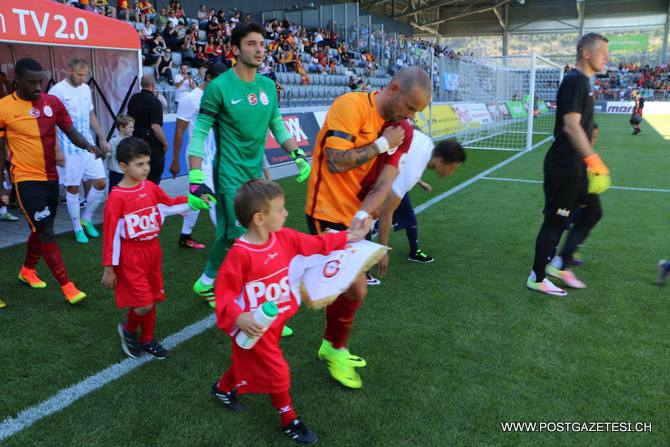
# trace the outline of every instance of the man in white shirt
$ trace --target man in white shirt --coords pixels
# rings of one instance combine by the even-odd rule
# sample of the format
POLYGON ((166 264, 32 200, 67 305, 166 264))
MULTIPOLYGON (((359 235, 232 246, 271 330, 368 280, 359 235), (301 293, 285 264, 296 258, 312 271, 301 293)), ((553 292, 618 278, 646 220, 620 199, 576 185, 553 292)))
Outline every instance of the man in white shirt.
MULTIPOLYGON (((106 177, 102 158, 97 158, 91 153, 77 146, 58 128, 58 143, 65 156, 65 166, 59 169, 59 176, 66 189, 66 205, 74 227, 76 241, 82 243, 88 243, 88 237, 96 238, 100 236, 92 221, 94 212, 105 197, 106 177), (82 213, 80 209, 79 188, 83 180, 91 180, 93 184, 86 198, 86 206, 82 213)), ((111 149, 108 143, 94 112, 91 90, 88 85, 84 83, 89 77, 89 64, 85 59, 75 58, 70 61, 68 69, 68 76, 50 89, 49 93, 59 98, 64 105, 73 121, 74 126, 86 139, 91 144, 95 144, 91 129, 95 132, 100 142, 100 147, 107 152, 111 149)))
POLYGON ((174 78, 176 90, 175 97, 175 101, 178 109, 179 104, 185 96, 193 90, 196 86, 192 76, 189 71, 189 65, 183 62, 180 66, 180 70, 178 74, 174 78))
MULTIPOLYGON (((418 182, 423 189, 429 192, 433 189, 427 184, 421 181, 421 177, 426 169, 434 169, 439 177, 450 176, 465 161, 466 155, 461 145, 456 140, 445 140, 435 145, 431 139, 424 133, 415 129, 410 149, 401 163, 398 175, 394 181, 392 188, 380 210, 378 226, 378 243, 388 246, 391 227, 396 231, 405 228, 410 246, 409 260, 421 263, 432 263, 433 258, 425 254, 418 246, 418 225, 410 199, 409 192, 418 182)), ((378 264, 379 277, 384 277, 388 270, 388 254, 378 264)))
MULTIPOLYGON (((169 169, 174 178, 181 171, 180 160, 180 154, 183 141, 184 131, 188 131, 188 137, 190 141, 200 108, 200 103, 205 89, 210 81, 226 70, 225 64, 219 62, 209 67, 205 75, 205 82, 183 96, 177 108, 176 127, 173 142, 173 149, 172 162, 169 169)), ((205 144, 205 155, 203 159, 201 168, 205 177, 205 184, 214 191, 214 185, 212 172, 213 166, 213 157, 216 150, 216 142, 213 131, 211 129, 205 144)), ((197 243, 191 236, 192 230, 197 222, 199 211, 194 211, 185 216, 178 245, 188 248, 204 248, 204 245, 197 243)), ((209 211, 212 222, 216 227, 216 211, 213 206, 209 211)))

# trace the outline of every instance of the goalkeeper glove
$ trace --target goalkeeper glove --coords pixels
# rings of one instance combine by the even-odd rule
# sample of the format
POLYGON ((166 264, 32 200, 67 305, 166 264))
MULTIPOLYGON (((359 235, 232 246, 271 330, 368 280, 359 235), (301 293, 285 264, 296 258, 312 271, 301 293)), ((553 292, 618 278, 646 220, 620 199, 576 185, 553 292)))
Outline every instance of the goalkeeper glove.
POLYGON ((600 194, 606 191, 611 185, 611 178, 607 167, 597 153, 595 153, 583 158, 584 163, 587 165, 588 185, 588 193, 593 194, 600 194))
POLYGON ((297 182, 300 183, 304 182, 309 176, 311 172, 311 166, 307 159, 305 152, 301 149, 296 149, 290 153, 291 158, 292 158, 299 170, 299 174, 297 178, 297 182))
POLYGON ((214 193, 208 186, 204 184, 204 173, 199 169, 193 169, 189 171, 189 186, 188 203, 189 207, 195 210, 206 210, 210 209, 210 206, 216 205, 217 201, 214 197, 214 193), (210 202, 209 203, 201 198, 202 195, 206 195, 210 202))

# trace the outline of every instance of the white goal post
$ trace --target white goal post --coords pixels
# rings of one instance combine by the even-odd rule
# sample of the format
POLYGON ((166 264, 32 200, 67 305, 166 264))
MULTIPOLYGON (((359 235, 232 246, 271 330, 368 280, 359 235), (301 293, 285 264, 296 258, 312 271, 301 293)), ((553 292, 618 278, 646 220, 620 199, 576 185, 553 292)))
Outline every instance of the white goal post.
POLYGON ((501 57, 463 57, 456 59, 439 59, 434 61, 432 77, 434 85, 433 100, 428 110, 417 117, 417 124, 429 133, 434 140, 457 138, 466 148, 515 151, 529 150, 551 139, 554 125, 556 92, 563 76, 563 69, 561 65, 532 52, 528 55, 501 57))

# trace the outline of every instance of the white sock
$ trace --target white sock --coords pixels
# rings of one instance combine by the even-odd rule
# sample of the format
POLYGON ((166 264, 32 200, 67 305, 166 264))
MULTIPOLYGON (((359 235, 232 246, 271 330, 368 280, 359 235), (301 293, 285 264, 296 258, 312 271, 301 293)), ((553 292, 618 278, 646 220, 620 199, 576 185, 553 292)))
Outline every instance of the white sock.
POLYGON ((105 194, 105 189, 99 190, 93 187, 89 191, 86 200, 86 206, 81 216, 82 219, 89 222, 92 222, 94 214, 100 203, 104 200, 105 194))
POLYGON ((80 210, 79 193, 73 194, 68 191, 66 193, 66 201, 67 209, 72 221, 73 227, 75 232, 83 230, 80 221, 80 210))
POLYGON ((205 285, 213 285, 215 279, 208 277, 204 272, 199 279, 199 281, 203 283, 205 285))
POLYGON ((2 215, 6 213, 7 213, 7 207, 5 206, 1 206, 0 209, 0 215, 2 215))
POLYGON ((537 278, 535 273, 532 269, 529 276, 530 281, 535 282, 537 282, 537 278))
POLYGON ((209 210, 209 215, 212 222, 215 228, 217 227, 217 222, 216 211, 215 207, 211 207, 209 210))
POLYGON ((564 266, 564 264, 561 256, 556 255, 551 261, 550 263, 551 265, 559 270, 562 270, 564 266))
POLYGON ((193 210, 187 214, 183 216, 183 223, 182 227, 181 234, 190 235, 195 225, 196 225, 199 214, 199 210, 193 210))

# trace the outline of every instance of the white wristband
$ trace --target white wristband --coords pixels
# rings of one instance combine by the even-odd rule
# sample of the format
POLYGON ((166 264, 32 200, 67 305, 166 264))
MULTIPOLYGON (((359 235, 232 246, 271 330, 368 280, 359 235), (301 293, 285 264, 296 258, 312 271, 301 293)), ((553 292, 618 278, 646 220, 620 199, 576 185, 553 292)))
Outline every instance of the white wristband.
POLYGON ((388 141, 384 136, 380 136, 375 142, 376 147, 379 154, 381 154, 387 152, 390 148, 390 146, 388 141))
POLYGON ((363 210, 358 210, 354 216, 354 219, 363 220, 369 217, 370 217, 370 215, 367 211, 363 210))

